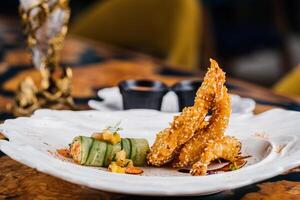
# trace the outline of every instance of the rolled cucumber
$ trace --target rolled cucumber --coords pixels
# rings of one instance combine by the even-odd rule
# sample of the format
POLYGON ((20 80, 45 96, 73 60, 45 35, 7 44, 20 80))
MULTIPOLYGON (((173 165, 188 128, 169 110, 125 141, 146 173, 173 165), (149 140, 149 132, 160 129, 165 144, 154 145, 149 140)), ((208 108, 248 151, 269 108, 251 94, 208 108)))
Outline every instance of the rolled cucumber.
POLYGON ((107 147, 104 160, 103 166, 108 166, 112 160, 112 159, 109 158, 112 156, 113 146, 116 146, 108 143, 107 142, 107 147))
POLYGON ((126 153, 126 158, 131 159, 135 166, 141 166, 145 165, 146 161, 146 156, 149 149, 149 145, 147 140, 143 139, 129 138, 122 138, 120 142, 114 145, 106 142, 100 141, 90 137, 83 136, 79 136, 75 138, 70 146, 70 153, 73 158, 78 164, 91 166, 102 167, 107 167, 115 158, 115 154, 121 150, 124 150, 126 153))
POLYGON ((75 154, 73 156, 74 160, 80 164, 84 165, 86 162, 89 155, 89 152, 93 142, 93 139, 88 137, 80 136, 76 137, 73 140, 71 148, 71 154, 75 154))
POLYGON ((133 149, 132 151, 131 158, 136 166, 143 166, 146 162, 146 156, 149 150, 149 145, 147 141, 148 140, 143 139, 139 139, 133 138, 135 139, 130 139, 131 141, 132 146, 135 145, 135 148, 131 148, 133 149), (134 149, 135 151, 135 155, 133 155, 134 149))
POLYGON ((137 145, 138 147, 137 142, 135 139, 127 139, 130 141, 131 147, 131 153, 129 158, 133 161, 134 159, 136 162, 137 152, 138 154, 137 149, 137 145))
POLYGON ((130 159, 131 155, 131 148, 132 150, 131 145, 130 139, 126 138, 122 138, 121 141, 121 150, 124 150, 126 153, 126 158, 129 159, 130 159))
POLYGON ((96 166, 102 166, 104 165, 104 161, 106 152, 108 149, 108 144, 106 142, 98 141, 93 139, 93 142, 89 151, 89 155, 87 161, 86 160, 85 165, 96 166))

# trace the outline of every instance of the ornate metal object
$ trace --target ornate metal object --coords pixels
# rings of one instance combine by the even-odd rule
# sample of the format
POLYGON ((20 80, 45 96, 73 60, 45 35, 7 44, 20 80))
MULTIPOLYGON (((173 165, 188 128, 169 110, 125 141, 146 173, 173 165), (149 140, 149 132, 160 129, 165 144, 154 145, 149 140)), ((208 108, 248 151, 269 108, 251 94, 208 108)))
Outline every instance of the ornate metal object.
POLYGON ((31 79, 27 78, 21 82, 16 92, 16 96, 11 108, 12 112, 17 116, 24 115, 29 115, 36 109, 42 107, 57 109, 74 109, 75 107, 71 93, 71 84, 72 72, 69 67, 64 67, 59 64, 60 59, 59 52, 63 46, 63 41, 67 33, 70 14, 70 9, 68 5, 68 0, 20 0, 20 13, 24 30, 27 35, 27 43, 32 52, 32 60, 35 67, 40 70, 42 79, 39 91, 31 79))

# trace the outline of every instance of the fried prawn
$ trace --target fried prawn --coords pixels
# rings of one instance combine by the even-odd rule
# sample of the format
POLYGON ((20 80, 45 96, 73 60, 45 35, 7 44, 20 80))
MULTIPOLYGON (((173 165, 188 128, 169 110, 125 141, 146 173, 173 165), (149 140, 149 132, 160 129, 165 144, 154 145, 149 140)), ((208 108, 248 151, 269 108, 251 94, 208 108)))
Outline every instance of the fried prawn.
POLYGON ((193 137, 196 130, 203 128, 205 124, 204 120, 210 108, 215 97, 216 91, 218 88, 222 87, 225 81, 225 74, 219 67, 216 61, 211 59, 211 66, 205 76, 203 82, 201 86, 197 91, 195 99, 194 106, 185 108, 179 116, 174 117, 173 121, 169 127, 157 134, 156 140, 151 148, 151 150, 147 157, 148 162, 150 165, 159 166, 163 165, 172 161, 177 154, 180 149, 187 141, 193 137))
POLYGON ((172 162, 172 167, 187 167, 191 168, 190 173, 193 175, 206 175, 208 164, 217 159, 224 159, 234 163, 239 156, 241 148, 241 143, 236 138, 224 135, 226 127, 228 126, 231 109, 230 97, 225 84, 225 73, 219 67, 216 61, 211 59, 211 66, 205 76, 202 84, 197 92, 193 106, 185 108, 180 115, 175 117, 169 127, 159 133, 147 157, 149 165, 160 166, 172 162), (210 118, 207 122, 205 118, 210 110, 212 114, 210 118))

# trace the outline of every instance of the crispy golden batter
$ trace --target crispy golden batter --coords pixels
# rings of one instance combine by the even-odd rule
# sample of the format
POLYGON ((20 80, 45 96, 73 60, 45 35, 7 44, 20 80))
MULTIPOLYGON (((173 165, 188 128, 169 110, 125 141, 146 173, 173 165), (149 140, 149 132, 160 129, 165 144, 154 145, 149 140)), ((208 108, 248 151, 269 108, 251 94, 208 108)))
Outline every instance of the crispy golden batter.
POLYGON ((222 137, 226 128, 228 124, 231 110, 230 103, 230 98, 227 92, 227 88, 224 86, 221 90, 217 91, 214 101, 214 104, 212 110, 212 116, 209 121, 206 127, 202 129, 198 129, 194 136, 189 141, 184 144, 176 161, 173 165, 175 167, 189 167, 198 160, 200 159, 200 152, 203 152, 210 140, 215 140, 222 137))
POLYGON ((155 166, 160 166, 169 162, 173 160, 177 153, 185 143, 193 137, 196 130, 200 129, 204 127, 206 123, 203 123, 209 109, 210 109, 215 98, 216 91, 223 87, 225 80, 225 74, 219 67, 216 61, 210 59, 211 66, 205 76, 203 82, 201 86, 198 90, 195 99, 194 106, 185 108, 179 116, 174 117, 173 121, 170 126, 170 127, 160 132, 157 136, 155 142, 151 148, 151 150, 147 157, 148 163, 155 166))
POLYGON ((198 90, 195 99, 194 106, 190 107, 184 109, 181 115, 175 117, 170 127, 162 131, 158 134, 149 154, 147 158, 150 165, 160 166, 172 161, 173 167, 191 167, 190 173, 193 175, 205 175, 207 171, 207 166, 214 160, 221 158, 233 162, 237 161, 241 147, 241 143, 236 138, 224 135, 225 130, 228 125, 231 110, 230 101, 230 97, 224 84, 225 82, 225 75, 216 62, 211 59, 211 66, 204 78, 204 82, 198 90), (205 117, 210 109, 212 111, 212 115, 209 121, 205 121, 205 117))
POLYGON ((207 170, 207 166, 209 165, 211 161, 221 158, 229 161, 234 163, 241 148, 241 144, 236 138, 228 136, 224 136, 220 138, 215 140, 210 140, 202 153, 201 152, 200 159, 195 163, 194 163, 190 172, 193 175, 206 175, 207 170))

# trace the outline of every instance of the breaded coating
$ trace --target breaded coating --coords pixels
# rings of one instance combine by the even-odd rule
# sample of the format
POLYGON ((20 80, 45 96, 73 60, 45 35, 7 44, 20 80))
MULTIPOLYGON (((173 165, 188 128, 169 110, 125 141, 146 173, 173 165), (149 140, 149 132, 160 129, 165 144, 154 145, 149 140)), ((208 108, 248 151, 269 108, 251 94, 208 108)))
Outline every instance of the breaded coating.
POLYGON ((179 116, 174 117, 173 121, 170 126, 170 127, 158 133, 155 141, 147 157, 148 164, 156 166, 161 166, 172 161, 184 144, 194 136, 196 130, 201 129, 205 126, 204 120, 210 108, 212 107, 214 99, 215 99, 216 91, 223 87, 225 80, 225 74, 219 67, 216 61, 210 59, 211 66, 205 76, 203 82, 201 86, 198 90, 196 94, 194 106, 185 108, 179 116))
POLYGON ((230 97, 225 84, 225 75, 216 62, 211 59, 211 66, 207 73, 201 86, 198 90, 195 99, 194 106, 185 108, 181 114, 181 115, 175 117, 169 128, 162 131, 158 134, 149 154, 147 157, 149 165, 160 166, 172 162, 172 167, 191 167, 190 173, 193 175, 206 175, 208 165, 213 161, 217 159, 224 159, 234 163, 238 160, 241 144, 236 138, 228 136, 224 136, 225 129, 227 128, 231 111, 230 97), (208 121, 205 121, 205 117, 210 110, 212 115, 208 121))
POLYGON ((231 162, 234 163, 241 149, 241 145, 240 141, 233 137, 228 136, 224 136, 216 140, 211 140, 208 142, 206 147, 202 153, 201 152, 200 159, 195 163, 194 163, 190 172, 193 175, 206 175, 208 165, 214 160, 222 158, 231 162))
POLYGON ((200 159, 200 152, 203 152, 210 140, 215 140, 222 137, 226 128, 228 124, 231 111, 230 100, 229 94, 227 93, 227 89, 224 85, 221 90, 217 91, 214 101, 214 104, 212 110, 212 115, 206 127, 198 129, 194 136, 190 140, 184 144, 176 161, 173 165, 175 167, 189 167, 198 160, 200 159))

